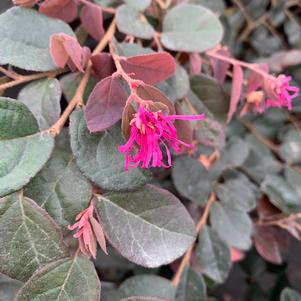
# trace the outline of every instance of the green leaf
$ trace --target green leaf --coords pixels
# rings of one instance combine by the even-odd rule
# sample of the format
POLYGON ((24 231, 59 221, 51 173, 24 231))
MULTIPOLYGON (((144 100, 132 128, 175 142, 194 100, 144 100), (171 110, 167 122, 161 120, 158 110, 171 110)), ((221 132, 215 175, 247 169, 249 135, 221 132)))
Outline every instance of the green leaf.
POLYGON ((204 166, 200 162, 193 158, 192 157, 178 157, 174 162, 172 173, 172 177, 177 190, 185 197, 192 201, 196 202, 204 206, 209 196, 212 191, 212 182, 219 176, 219 172, 217 170, 215 166, 210 170, 206 170, 204 166))
POLYGON ((256 207, 256 196, 254 190, 250 186, 251 183, 249 183, 240 179, 235 179, 231 180, 227 180, 224 184, 217 185, 216 190, 218 198, 224 203, 226 203, 236 207, 244 211, 250 211, 256 207))
POLYGON ((239 249, 246 250, 251 246, 252 223, 250 218, 246 212, 236 207, 231 204, 215 202, 212 206, 210 213, 210 218, 212 225, 212 227, 225 242, 230 246, 235 247, 239 249))
POLYGON ((4 196, 21 188, 25 185, 38 173, 49 158, 54 145, 54 140, 51 134, 47 132, 42 132, 29 136, 7 140, 0 140, 0 151, 1 155, 0 164, 0 196, 4 196))
POLYGON ((0 272, 6 274, 11 277, 20 280, 25 280, 29 278, 36 269, 52 261, 60 259, 68 256, 67 250, 62 241, 62 235, 56 225, 46 212, 36 205, 31 199, 24 197, 22 192, 18 192, 0 199, 0 272))
POLYGON ((115 40, 113 38, 113 43, 117 53, 119 56, 123 56, 127 57, 145 54, 155 53, 154 49, 143 47, 141 45, 133 43, 127 43, 125 42, 119 43, 115 40))
MULTIPOLYGON (((77 91, 76 90, 81 80, 83 75, 80 73, 70 73, 65 75, 64 75, 60 78, 60 82, 63 92, 64 96, 69 103, 77 91)), ((90 77, 83 96, 83 99, 85 103, 87 102, 88 98, 94 87, 97 82, 95 78, 91 77, 90 77)))
POLYGON ((288 287, 284 289, 283 289, 281 293, 280 300, 281 301, 301 301, 301 295, 296 291, 288 287))
POLYGON ((125 2, 129 5, 138 10, 141 11, 145 10, 151 3, 151 0, 124 0, 124 2, 125 2))
POLYGON ((48 301, 52 300, 59 301, 63 301, 67 300, 72 301, 84 300, 89 301, 98 301, 100 298, 100 283, 96 272, 93 263, 89 261, 87 257, 83 256, 82 256, 60 260, 50 264, 39 270, 27 281, 18 294, 15 301, 31 301, 35 300, 44 301, 48 301))
POLYGON ((87 207, 92 196, 92 189, 91 185, 81 173, 79 169, 75 163, 75 159, 71 152, 69 144, 69 136, 67 132, 62 132, 56 139, 56 147, 50 159, 42 169, 25 188, 25 195, 35 200, 41 207, 45 209, 56 222, 62 227, 67 227, 67 225, 74 223, 76 215, 87 207))
POLYGON ((88 130, 84 119, 82 110, 75 110, 71 116, 70 129, 72 150, 76 158, 76 162, 83 173, 92 181, 104 189, 120 191, 136 189, 137 188, 144 185, 149 179, 149 175, 138 168, 125 171, 124 166, 124 156, 118 152, 118 146, 125 143, 121 135, 120 125, 117 125, 106 131, 95 134, 90 134, 88 130))
POLYGON ((286 134, 281 145, 279 150, 279 154, 282 159, 289 164, 296 164, 301 162, 301 136, 300 131, 294 130, 292 130, 287 133, 286 134))
POLYGON ((183 272, 181 278, 176 294, 175 301, 207 301, 207 291, 205 282, 203 278, 191 269, 190 268, 186 268, 183 272))
POLYGON ((47 78, 32 82, 24 87, 20 92, 18 96, 18 100, 25 104, 31 111, 37 120, 39 125, 39 129, 44 130, 50 128, 58 119, 60 115, 61 111, 60 105, 60 101, 62 93, 59 81, 56 79, 47 78))
POLYGON ((204 75, 200 75, 191 77, 191 89, 197 96, 204 105, 213 115, 218 121, 224 122, 226 119, 229 107, 229 96, 222 88, 217 82, 217 81, 204 75))
POLYGON ((162 43, 166 48, 177 51, 194 52, 203 52, 215 46, 221 41, 223 34, 223 28, 216 15, 209 10, 199 5, 185 4, 178 5, 168 11, 164 19, 163 26, 163 31, 161 38, 162 43))
POLYGON ((17 292, 20 288, 22 286, 22 282, 12 279, 6 276, 7 275, 0 274, 0 300, 3 301, 9 301, 13 300, 17 292))
POLYGON ((23 104, 13 99, 4 97, 0 97, 0 140, 5 139, 9 139, 26 136, 35 133, 39 130, 38 124, 33 115, 27 107, 23 104))
POLYGON ((15 7, 8 10, 4 13, 0 15, 0 65, 9 64, 26 70, 39 71, 47 71, 57 68, 51 58, 49 50, 49 39, 52 34, 59 33, 64 33, 73 36, 75 36, 71 28, 65 23, 59 20, 46 17, 35 10, 15 7))
POLYGON ((146 39, 151 39, 155 32, 152 26, 148 22, 146 18, 139 13, 139 11, 128 5, 122 5, 118 7, 116 14, 116 20, 118 28, 121 32, 127 34, 132 35, 139 38, 146 39))
POLYGON ((164 278, 158 276, 152 275, 138 275, 130 278, 123 282, 118 291, 120 292, 123 298, 135 296, 154 297, 161 298, 165 300, 173 300, 175 293, 175 288, 172 286, 170 281, 164 278))
POLYGON ((204 274, 206 275, 215 281, 221 283, 225 281, 227 277, 231 267, 231 259, 230 250, 226 243, 220 238, 216 231, 208 226, 204 226, 201 231, 199 237, 199 242, 196 251, 198 261, 204 274))
POLYGON ((202 5, 203 6, 211 10, 216 13, 223 14, 225 9, 225 4, 224 0, 189 0, 189 3, 194 4, 202 5))
POLYGON ((98 196, 96 202, 96 207, 100 215, 107 238, 116 249, 125 257, 131 261, 146 267, 157 267, 171 262, 182 255, 194 241, 195 237, 194 223, 185 208, 177 198, 167 191, 151 185, 147 185, 142 188, 134 192, 124 193, 110 192, 102 196, 98 196))

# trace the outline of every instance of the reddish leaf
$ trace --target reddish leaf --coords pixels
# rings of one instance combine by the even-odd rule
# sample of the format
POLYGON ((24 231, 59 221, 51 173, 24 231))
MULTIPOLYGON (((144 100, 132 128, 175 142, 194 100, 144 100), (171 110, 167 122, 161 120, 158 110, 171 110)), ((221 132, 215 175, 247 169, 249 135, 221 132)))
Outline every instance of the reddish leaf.
POLYGON ((269 201, 266 197, 262 197, 259 201, 257 205, 258 217, 259 215, 260 220, 263 220, 281 214, 281 211, 270 202, 269 201))
POLYGON ((169 114, 172 115, 175 113, 175 109, 174 106, 170 100, 158 89, 152 86, 148 85, 144 84, 146 85, 142 85, 138 86, 137 90, 137 94, 143 99, 146 100, 150 100, 154 102, 158 102, 162 103, 166 106, 167 106, 169 110, 169 114))
POLYGON ((124 90, 118 78, 110 76, 104 79, 97 84, 90 95, 88 101, 85 111, 85 118, 87 123, 88 129, 92 132, 102 131, 110 127, 114 124, 121 119, 122 113, 127 99, 127 95, 124 90))
POLYGON ((101 7, 92 3, 87 2, 87 4, 85 4, 81 10, 80 15, 80 19, 83 26, 87 33, 92 36, 95 40, 100 41, 104 34, 103 22, 103 18, 102 11, 101 7))
POLYGON ((76 3, 72 0, 45 0, 44 2, 40 4, 40 6, 39 11, 45 15, 51 17, 60 19, 68 23, 72 22, 75 19, 77 15, 77 7, 76 3))
POLYGON ((256 249, 259 254, 265 259, 270 262, 277 264, 281 264, 282 262, 282 257, 281 253, 282 245, 281 247, 282 242, 280 238, 280 231, 278 231, 278 229, 274 227, 258 226, 254 225, 254 232, 253 237, 256 249))
POLYGON ((202 65, 202 60, 199 54, 200 53, 191 53, 189 56, 190 70, 190 74, 191 76, 195 75, 199 75, 201 73, 202 65))
MULTIPOLYGON (((258 74, 257 72, 251 71, 249 76, 248 79, 247 92, 248 94, 254 91, 255 91, 263 86, 263 79, 262 75, 258 74)), ((262 64, 257 66, 264 71, 268 72, 268 67, 266 64, 262 64)))
POLYGON ((109 76, 116 71, 116 68, 113 60, 110 54, 106 53, 101 53, 91 57, 91 59, 93 70, 93 76, 99 80, 101 80, 104 78, 109 76))
MULTIPOLYGON (((193 134, 191 126, 191 122, 187 120, 176 120, 175 122, 175 126, 177 130, 177 135, 178 139, 185 142, 185 143, 192 144, 193 140, 193 134)), ((176 114, 179 115, 183 115, 183 111, 182 106, 180 103, 176 103, 175 106, 176 114)), ((187 147, 182 147, 182 150, 188 150, 187 147)))
POLYGON ((84 72, 84 68, 88 61, 90 57, 90 50, 86 47, 81 47, 77 40, 72 37, 62 33, 58 34, 51 35, 50 42, 50 52, 53 60, 56 65, 62 68, 64 68, 67 63, 72 71, 74 71, 77 69, 82 72, 84 72))
POLYGON ((230 107, 228 112, 227 121, 228 122, 230 122, 233 116, 236 111, 241 95, 243 82, 243 71, 240 65, 234 65, 233 68, 233 78, 231 96, 230 103, 230 107))
MULTIPOLYGON (((229 69, 230 64, 227 62, 213 58, 210 58, 211 66, 212 64, 214 78, 216 78, 219 83, 222 84, 224 83, 228 69, 229 69)), ((227 57, 230 57, 230 54, 228 50, 224 48, 222 48, 216 52, 218 53, 217 54, 227 57)))
POLYGON ((141 80, 148 84, 155 84, 164 81, 175 73, 176 67, 175 61, 173 57, 169 53, 165 52, 157 53, 142 55, 134 56, 121 60, 121 64, 125 72, 129 73, 133 78, 141 80))
POLYGON ((243 258, 244 260, 245 254, 243 252, 237 249, 232 247, 230 250, 231 254, 231 261, 233 262, 237 262, 242 260, 243 258))

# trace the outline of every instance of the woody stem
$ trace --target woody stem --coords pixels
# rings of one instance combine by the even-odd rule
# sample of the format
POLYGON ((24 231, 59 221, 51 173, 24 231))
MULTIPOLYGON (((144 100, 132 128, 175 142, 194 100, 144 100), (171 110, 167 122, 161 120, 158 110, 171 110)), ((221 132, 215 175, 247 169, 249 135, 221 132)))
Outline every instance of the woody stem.
MULTIPOLYGON (((194 246, 194 244, 192 244, 188 250, 186 252, 182 259, 179 267, 177 271, 172 280, 172 285, 176 287, 178 286, 183 272, 190 262, 190 260, 194 246)), ((207 222, 211 207, 216 198, 216 196, 214 192, 212 192, 207 202, 206 206, 202 215, 197 225, 196 226, 196 231, 197 235, 199 234, 203 227, 207 222)))
MULTIPOLYGON (((90 60, 87 67, 87 68, 72 99, 67 107, 64 112, 56 123, 50 128, 50 132, 55 136, 59 134, 61 130, 68 118, 71 113, 76 106, 81 106, 83 103, 83 96, 86 87, 90 78, 92 69, 92 64, 90 60)), ((115 32, 116 28, 116 22, 114 18, 106 33, 102 39, 94 50, 92 54, 96 54, 102 51, 106 46, 111 39, 115 32)))

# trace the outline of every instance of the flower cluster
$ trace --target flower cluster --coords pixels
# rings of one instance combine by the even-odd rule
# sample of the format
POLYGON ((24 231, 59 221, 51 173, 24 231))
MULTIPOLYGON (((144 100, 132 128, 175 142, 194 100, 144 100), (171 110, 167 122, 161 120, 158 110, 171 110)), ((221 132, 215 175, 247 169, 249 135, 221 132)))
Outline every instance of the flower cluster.
POLYGON ((192 116, 188 115, 163 115, 161 111, 153 112, 147 110, 144 106, 140 106, 137 113, 135 113, 130 123, 130 137, 126 144, 119 147, 119 151, 126 154, 125 169, 140 167, 144 168, 155 167, 163 167, 167 168, 172 165, 171 154, 169 148, 170 147, 176 152, 180 152, 180 145, 183 145, 192 149, 193 144, 188 144, 182 141, 177 138, 177 131, 172 121, 175 120, 204 120, 204 114, 192 116), (162 149, 165 150, 167 157, 167 163, 162 162, 164 158, 162 149))
POLYGON ((102 227, 99 223, 93 216, 94 207, 92 203, 88 208, 81 212, 75 217, 77 222, 73 225, 68 227, 70 231, 77 229, 77 232, 73 236, 78 239, 80 251, 84 254, 90 257, 96 258, 97 248, 97 242, 98 242, 103 251, 107 254, 105 237, 103 232, 102 227))

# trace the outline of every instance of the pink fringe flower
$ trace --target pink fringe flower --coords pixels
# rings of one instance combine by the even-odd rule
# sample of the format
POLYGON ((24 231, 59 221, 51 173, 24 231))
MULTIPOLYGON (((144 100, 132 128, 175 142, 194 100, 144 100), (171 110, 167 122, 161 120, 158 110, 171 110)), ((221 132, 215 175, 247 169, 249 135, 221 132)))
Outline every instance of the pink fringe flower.
POLYGON ((298 96, 299 94, 299 88, 294 86, 290 86, 291 76, 286 76, 282 74, 272 80, 268 80, 266 84, 266 92, 268 96, 267 100, 266 101, 266 106, 267 108, 272 107, 280 108, 281 107, 287 107, 289 111, 290 110, 292 109, 292 100, 298 96))
POLYGON ((97 246, 97 242, 98 242, 103 251, 107 254, 105 237, 103 232, 102 227, 99 223, 93 216, 94 207, 92 203, 89 207, 81 212, 76 216, 76 222, 73 226, 68 226, 68 229, 72 231, 77 228, 77 232, 72 236, 78 239, 80 251, 84 254, 90 257, 96 258, 97 246))
POLYGON ((125 153, 126 158, 125 163, 125 170, 138 167, 140 164, 142 168, 157 167, 169 168, 172 164, 171 155, 169 148, 170 147, 176 152, 180 152, 180 145, 183 145, 192 149, 193 144, 188 144, 182 141, 177 138, 177 131, 172 121, 175 120, 203 120, 205 115, 170 115, 166 116, 161 113, 161 111, 155 112, 151 112, 141 106, 138 111, 134 116, 130 123, 131 126, 129 139, 126 144, 120 146, 118 150, 122 153, 125 153), (162 150, 159 145, 162 144, 167 156, 167 165, 163 161, 163 155, 162 150))

